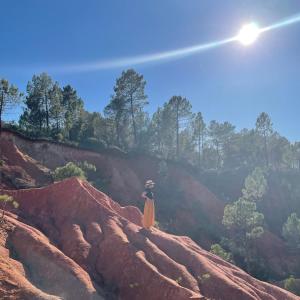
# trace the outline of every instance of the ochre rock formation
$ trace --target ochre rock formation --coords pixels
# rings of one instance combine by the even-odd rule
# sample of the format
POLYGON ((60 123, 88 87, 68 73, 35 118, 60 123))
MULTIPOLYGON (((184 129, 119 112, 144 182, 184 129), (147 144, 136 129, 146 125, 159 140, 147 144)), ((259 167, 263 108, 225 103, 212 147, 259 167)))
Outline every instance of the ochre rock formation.
POLYGON ((237 267, 202 249, 188 237, 167 234, 155 228, 151 232, 141 228, 141 212, 133 206, 122 207, 106 195, 85 182, 75 178, 71 178, 42 188, 19 190, 6 190, 2 192, 13 196, 21 205, 6 217, 6 229, 2 230, 0 261, 0 299, 17 299, 61 299, 113 299, 148 300, 177 299, 254 300, 287 300, 300 298, 273 285, 256 280, 237 267))

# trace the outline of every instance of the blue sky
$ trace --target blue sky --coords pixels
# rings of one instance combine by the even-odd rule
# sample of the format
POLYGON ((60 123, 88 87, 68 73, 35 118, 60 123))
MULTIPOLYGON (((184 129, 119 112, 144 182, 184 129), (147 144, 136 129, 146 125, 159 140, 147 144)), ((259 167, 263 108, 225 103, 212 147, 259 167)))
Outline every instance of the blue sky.
MULTIPOLYGON (((267 0, 261 1, 251 0, 150 0, 90 0, 86 1, 72 0, 1 0, 0 38, 0 76, 8 79, 24 91, 33 74, 42 70, 48 73, 62 85, 71 84, 85 101, 86 108, 91 111, 101 111, 108 102, 116 79, 124 68, 118 68, 85 72, 55 72, 53 67, 117 59, 166 51, 219 40, 235 35, 243 24, 254 21, 264 27, 287 17, 300 14, 300 0, 267 0)), ((132 66, 139 72, 143 74, 147 82, 146 90, 150 104, 146 109, 151 113, 173 95, 181 95, 186 97, 192 102, 194 111, 201 111, 207 122, 213 119, 220 121, 231 121, 238 129, 254 127, 256 116, 262 111, 269 113, 273 121, 275 129, 292 140, 300 140, 300 124, 299 120, 300 102, 300 23, 264 33, 251 47, 244 47, 237 43, 231 43, 211 50, 175 60, 132 66)), ((15 118, 18 114, 10 114, 8 118, 15 118)))

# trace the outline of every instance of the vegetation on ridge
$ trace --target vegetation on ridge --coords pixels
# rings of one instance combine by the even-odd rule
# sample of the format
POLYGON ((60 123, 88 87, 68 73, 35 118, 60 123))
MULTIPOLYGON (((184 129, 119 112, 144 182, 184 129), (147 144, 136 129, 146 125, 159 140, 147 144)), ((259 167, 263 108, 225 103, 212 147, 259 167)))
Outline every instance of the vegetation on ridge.
MULTIPOLYGON (((96 112, 89 112, 84 109, 84 101, 77 95, 77 91, 69 85, 62 87, 47 74, 34 75, 28 83, 24 99, 24 109, 17 123, 13 122, 9 125, 30 137, 37 138, 42 137, 80 146, 97 151, 113 147, 134 154, 139 152, 153 155, 161 159, 159 166, 159 180, 165 180, 165 186, 158 191, 157 195, 162 198, 172 198, 173 194, 181 194, 167 178, 167 161, 171 160, 189 166, 198 178, 226 204, 223 221, 226 234, 218 232, 206 220, 202 211, 192 212, 199 215, 199 226, 195 230, 209 232, 222 246, 214 246, 212 250, 224 256, 223 249, 239 265, 255 276, 266 279, 273 279, 272 274, 268 274, 268 268, 257 254, 256 247, 265 228, 285 239, 291 251, 299 251, 299 223, 300 207, 299 203, 300 191, 298 187, 300 178, 300 142, 291 142, 274 130, 271 117, 263 111, 254 122, 254 128, 237 130, 234 125, 227 121, 221 122, 214 120, 206 123, 201 111, 194 111, 190 102, 185 96, 175 95, 171 97, 151 115, 145 109, 150 100, 146 94, 146 82, 143 76, 132 69, 123 72, 116 80, 112 95, 102 113, 96 112), (276 203, 277 209, 270 212, 270 208, 277 196, 281 202, 276 203)), ((71 176, 87 177, 90 171, 85 170, 83 165, 69 164, 54 171, 55 181, 71 176)), ((173 210, 182 204, 176 200, 172 206, 164 201, 158 202, 158 213, 165 216, 171 227, 173 210)), ((105 178, 97 178, 91 175, 91 181, 103 189, 106 185, 105 178)), ((13 97, 5 100, 21 100, 21 95, 15 87, 12 92, 13 97)), ((295 276, 300 276, 300 269, 295 272, 295 276)), ((290 274, 283 274, 281 279, 286 278, 290 274)), ((12 86, 2 78, 6 86, 12 86)), ((166 224, 161 221, 161 225, 164 229, 166 224)))

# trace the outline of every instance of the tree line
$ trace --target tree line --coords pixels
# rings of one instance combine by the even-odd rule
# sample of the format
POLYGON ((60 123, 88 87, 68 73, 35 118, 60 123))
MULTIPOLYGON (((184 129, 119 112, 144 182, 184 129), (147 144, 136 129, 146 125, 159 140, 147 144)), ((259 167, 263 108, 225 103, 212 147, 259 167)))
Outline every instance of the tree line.
POLYGON ((21 94, 17 88, 4 79, 0 80, 0 121, 7 110, 23 102, 23 111, 16 125, 19 130, 32 137, 45 137, 90 147, 96 150, 105 147, 115 146, 125 151, 142 151, 166 159, 188 162, 202 170, 210 170, 230 169, 244 167, 252 169, 258 166, 275 169, 300 169, 300 142, 291 143, 284 137, 274 130, 272 122, 268 114, 263 112, 258 116, 254 128, 237 131, 234 125, 229 122, 219 122, 215 120, 205 123, 202 113, 193 111, 191 103, 187 98, 177 95, 173 96, 155 111, 151 117, 145 109, 149 102, 145 90, 146 82, 143 76, 132 69, 123 72, 116 80, 112 95, 102 113, 98 112, 88 112, 84 107, 84 102, 78 95, 76 90, 70 84, 62 87, 45 73, 34 75, 27 85, 25 96, 21 94))

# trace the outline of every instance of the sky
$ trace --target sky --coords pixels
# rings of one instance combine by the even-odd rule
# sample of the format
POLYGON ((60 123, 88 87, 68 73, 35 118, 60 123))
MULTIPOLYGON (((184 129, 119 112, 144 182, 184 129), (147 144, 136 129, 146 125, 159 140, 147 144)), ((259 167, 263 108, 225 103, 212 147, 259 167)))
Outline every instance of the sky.
MULTIPOLYGON (((146 93, 149 98, 149 106, 145 109, 151 113, 174 95, 180 95, 189 99, 195 112, 201 111, 205 120, 229 121, 239 129, 254 127, 257 116, 263 111, 269 114, 277 131, 291 140, 300 140, 300 124, 299 120, 300 100, 300 22, 263 33, 253 45, 246 47, 237 42, 230 43, 188 56, 136 65, 116 66, 112 68, 84 70, 76 68, 72 70, 68 66, 94 65, 98 62, 112 61, 157 53, 218 41, 235 36, 244 24, 255 22, 262 27, 268 26, 286 18, 300 14, 300 0, 294 0, 214 0, 87 0, 0 0, 1 9, 0 28, 0 78, 5 78, 25 92, 27 83, 34 75, 45 71, 62 86, 70 83, 85 102, 86 110, 101 112, 108 103, 116 80, 123 70, 131 67, 143 75, 147 82, 146 93)), ((18 118, 19 110, 6 115, 7 119, 18 118)))

